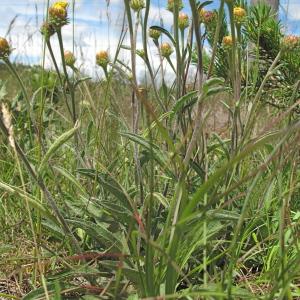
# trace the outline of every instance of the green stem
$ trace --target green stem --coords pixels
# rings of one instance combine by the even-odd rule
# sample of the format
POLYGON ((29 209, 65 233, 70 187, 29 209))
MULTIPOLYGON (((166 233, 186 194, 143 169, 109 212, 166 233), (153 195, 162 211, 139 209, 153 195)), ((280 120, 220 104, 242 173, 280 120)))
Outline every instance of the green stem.
POLYGON ((155 82, 154 74, 149 60, 148 50, 147 43, 147 37, 148 39, 147 30, 147 25, 150 7, 150 0, 147 0, 146 3, 145 13, 144 18, 144 22, 142 22, 142 27, 143 37, 142 35, 143 43, 143 48, 145 55, 145 56, 144 60, 150 75, 152 85, 154 92, 155 97, 163 112, 166 112, 167 110, 162 101, 160 98, 155 82))
POLYGON ((171 57, 166 57, 167 62, 168 62, 175 74, 176 74, 176 70, 170 58, 171 57))
POLYGON ((232 82, 233 87, 234 91, 234 100, 237 101, 238 99, 236 82, 237 78, 236 59, 236 37, 235 26, 233 10, 233 5, 231 2, 227 2, 230 18, 230 24, 232 40, 232 45, 233 43, 231 54, 232 52, 232 63, 231 61, 233 71, 232 82))
POLYGON ((64 87, 63 81, 57 64, 53 51, 50 40, 47 40, 46 43, 47 46, 53 63, 54 64, 55 70, 58 76, 59 80, 63 93, 66 105, 66 106, 71 117, 73 117, 68 101, 66 93, 64 87))
POLYGON ((260 102, 259 102, 265 86, 270 76, 272 75, 275 68, 281 57, 282 53, 281 51, 280 51, 274 60, 268 71, 261 84, 254 98, 252 103, 252 107, 246 121, 244 129, 244 134, 241 141, 240 146, 242 147, 244 144, 246 140, 251 134, 253 127, 254 117, 260 102))
POLYGON ((184 60, 185 46, 185 42, 184 38, 185 38, 184 30, 182 30, 180 31, 181 35, 181 50, 182 54, 181 61, 182 59, 181 64, 181 79, 182 90, 181 92, 183 96, 184 90, 184 86, 183 86, 185 74, 184 71, 184 60))
POLYGON ((66 64, 64 56, 64 49, 62 36, 61 31, 61 29, 58 29, 57 32, 59 43, 62 63, 64 74, 66 78, 67 84, 71 95, 71 99, 72 111, 73 124, 75 124, 77 120, 76 110, 75 97, 75 92, 73 84, 70 81, 69 76, 67 72, 66 64))
POLYGON ((210 78, 213 72, 215 58, 217 50, 217 46, 218 46, 220 32, 221 28, 221 24, 223 19, 224 9, 224 0, 221 0, 219 9, 218 14, 218 21, 217 26, 214 37, 213 45, 212 54, 208 71, 208 78, 210 78))
POLYGON ((179 30, 178 24, 179 8, 179 3, 178 1, 174 1, 173 19, 174 29, 175 48, 176 54, 176 59, 177 65, 175 73, 176 75, 176 101, 180 98, 181 92, 181 86, 182 80, 181 82, 182 77, 181 70, 181 56, 180 49, 179 30))

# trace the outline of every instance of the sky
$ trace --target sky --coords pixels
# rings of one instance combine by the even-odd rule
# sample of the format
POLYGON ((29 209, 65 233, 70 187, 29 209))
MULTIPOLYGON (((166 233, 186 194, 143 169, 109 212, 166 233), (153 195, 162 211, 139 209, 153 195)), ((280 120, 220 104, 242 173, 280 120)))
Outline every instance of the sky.
MULTIPOLYGON (((114 53, 120 36, 124 12, 123 0, 75 0, 75 31, 73 36, 73 24, 63 27, 63 33, 65 49, 70 50, 74 49, 77 59, 77 64, 85 72, 91 75, 95 75, 97 71, 95 68, 95 55, 98 50, 109 50, 110 53, 114 53)), ((12 59, 15 61, 27 64, 41 64, 43 55, 43 43, 39 31, 40 26, 45 18, 47 0, 0 0, 0 36, 8 39, 14 49, 12 59)), ((300 0, 281 0, 281 17, 282 21, 285 26, 287 33, 300 33, 300 0)), ((151 7, 149 21, 151 25, 158 25, 162 20, 166 29, 170 28, 172 21, 172 14, 165 9, 167 0, 151 0, 151 7)), ((56 39, 53 39, 53 44, 54 52, 58 55, 58 44, 56 39)), ((46 67, 51 67, 51 61, 47 52, 45 63, 46 67)), ((121 56, 124 61, 129 59, 128 53, 124 49, 121 56)), ((189 9, 188 0, 184 0, 185 7, 185 11, 190 14, 189 9)), ((141 73, 143 69, 142 62, 138 60, 138 66, 141 73)), ((220 0, 214 0, 213 8, 218 6, 220 0)), ((155 51, 153 43, 149 46, 155 51)), ((129 45, 129 41, 125 39, 125 44, 129 45)), ((68 14, 72 17, 72 11, 68 14)), ((142 45, 138 42, 138 48, 142 45)), ((156 61, 155 55, 152 60, 156 61)))

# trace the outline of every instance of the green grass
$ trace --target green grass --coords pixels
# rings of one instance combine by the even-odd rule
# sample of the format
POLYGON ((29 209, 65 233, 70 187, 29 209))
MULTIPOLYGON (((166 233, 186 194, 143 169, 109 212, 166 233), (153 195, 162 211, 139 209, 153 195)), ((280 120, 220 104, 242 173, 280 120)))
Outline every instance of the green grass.
MULTIPOLYGON (((75 67, 63 64, 62 72, 45 70, 39 66, 31 67, 12 65, 6 57, 0 67, 1 134, 0 139, 0 220, 2 228, 0 235, 0 284, 0 298, 9 299, 297 299, 300 295, 300 253, 299 249, 300 191, 299 145, 300 131, 298 92, 299 85, 297 69, 292 68, 297 62, 297 49, 288 49, 282 44, 275 55, 264 48, 263 38, 277 45, 277 39, 281 40, 280 25, 275 19, 268 31, 262 31, 260 40, 251 25, 261 16, 262 27, 271 17, 267 7, 248 8, 245 23, 237 24, 232 13, 225 17, 223 4, 219 8, 219 17, 205 27, 205 35, 199 31, 200 25, 196 2, 189 0, 193 21, 188 29, 193 36, 193 45, 178 27, 179 6, 174 7, 174 30, 170 32, 158 26, 154 27, 174 46, 177 60, 174 66, 176 77, 174 83, 154 85, 156 71, 150 62, 147 44, 154 42, 147 38, 150 1, 145 1, 146 8, 135 13, 130 7, 130 1, 124 0, 131 47, 125 44, 121 35, 118 52, 110 54, 110 61, 105 67, 105 77, 97 81, 89 79, 75 67), (144 60, 152 82, 147 86, 138 85, 135 61, 138 28, 143 30, 144 60), (284 106, 266 106, 281 90, 268 84, 275 81, 290 92, 279 96, 284 106), (210 120, 220 114, 219 105, 226 111, 221 117, 229 119, 224 128, 214 129, 210 120), (199 66, 196 84, 185 82, 185 75, 191 63, 199 66), (131 65, 126 67, 117 59, 121 48, 131 52, 131 65), (234 34, 232 47, 224 47, 222 40, 228 33, 226 21, 234 34), (204 52, 202 39, 207 39, 213 50, 213 56, 204 52), (263 68, 256 62, 268 56, 263 68), (247 45, 252 42, 250 60, 247 45)), ((63 51, 63 37, 57 27, 56 32, 47 43, 48 51, 52 40, 59 38, 63 51)), ((222 3, 232 12, 232 3, 222 3)), ((160 57, 166 66, 169 58, 160 57)), ((160 48, 161 40, 154 40, 155 44, 160 48)), ((64 54, 56 51, 54 57, 64 54)))

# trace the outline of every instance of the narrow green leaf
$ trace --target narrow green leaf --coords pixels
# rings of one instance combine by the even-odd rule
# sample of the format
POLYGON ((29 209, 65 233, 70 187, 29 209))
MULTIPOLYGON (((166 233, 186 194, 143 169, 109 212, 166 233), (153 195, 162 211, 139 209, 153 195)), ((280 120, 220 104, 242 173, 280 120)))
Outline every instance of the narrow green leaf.
POLYGON ((172 109, 172 118, 186 105, 197 96, 198 92, 199 91, 193 91, 188 93, 182 97, 177 101, 172 109))
POLYGON ((50 147, 49 149, 44 156, 40 164, 40 166, 38 171, 39 175, 41 173, 51 157, 55 154, 60 147, 64 144, 74 135, 77 130, 79 126, 78 123, 75 127, 61 135, 50 147))
POLYGON ((72 175, 69 171, 63 168, 56 166, 53 168, 66 178, 78 188, 82 194, 86 195, 87 193, 84 188, 81 184, 76 178, 76 177, 72 175))
POLYGON ((92 239, 96 240, 102 245, 106 247, 110 247, 114 246, 115 247, 120 251, 123 249, 121 241, 114 234, 109 231, 103 226, 102 225, 85 220, 73 219, 67 219, 66 221, 71 225, 77 228, 83 229, 92 239))
POLYGON ((48 209, 38 200, 29 194, 24 192, 23 190, 14 186, 9 185, 1 181, 0 182, 0 189, 2 189, 9 193, 19 196, 27 201, 28 201, 29 205, 39 211, 42 215, 46 216, 50 219, 54 220, 54 218, 48 209))
POLYGON ((122 187, 117 181, 108 174, 104 174, 96 171, 97 170, 91 169, 78 169, 78 172, 83 175, 93 179, 97 181, 102 187, 116 197, 128 210, 132 211, 133 205, 132 206, 132 201, 128 193, 122 187))

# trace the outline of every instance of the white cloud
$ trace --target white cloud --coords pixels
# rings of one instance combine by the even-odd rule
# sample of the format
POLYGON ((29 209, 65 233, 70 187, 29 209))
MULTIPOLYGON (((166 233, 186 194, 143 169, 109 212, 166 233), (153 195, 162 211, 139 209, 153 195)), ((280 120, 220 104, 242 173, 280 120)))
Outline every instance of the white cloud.
POLYGON ((294 21, 299 20, 300 20, 300 2, 298 3, 293 3, 289 4, 288 9, 288 13, 289 19, 294 21))
POLYGON ((173 14, 167 10, 163 7, 161 8, 155 5, 151 5, 150 7, 149 16, 149 22, 153 24, 151 25, 162 25, 166 28, 169 29, 173 23, 173 14))

